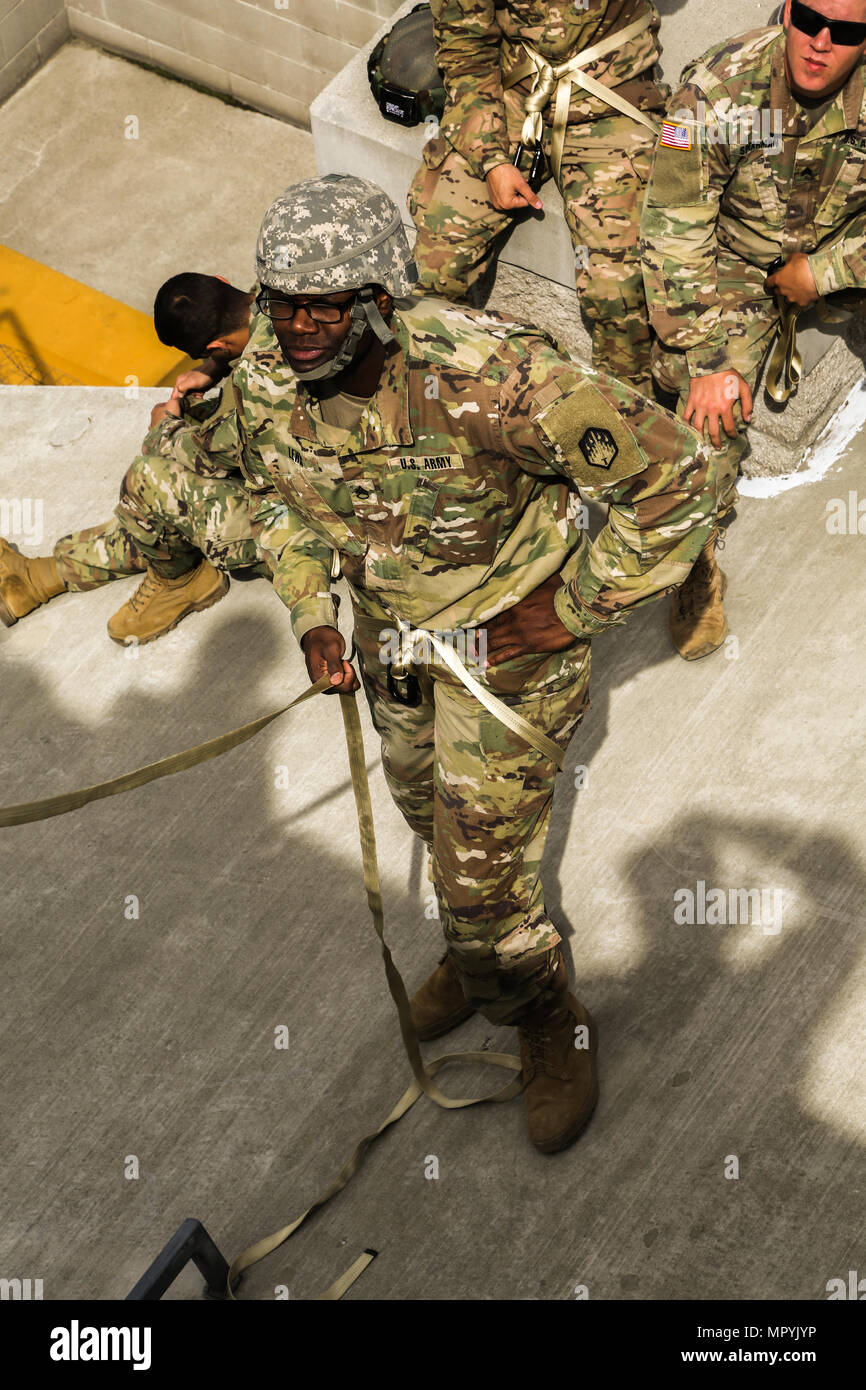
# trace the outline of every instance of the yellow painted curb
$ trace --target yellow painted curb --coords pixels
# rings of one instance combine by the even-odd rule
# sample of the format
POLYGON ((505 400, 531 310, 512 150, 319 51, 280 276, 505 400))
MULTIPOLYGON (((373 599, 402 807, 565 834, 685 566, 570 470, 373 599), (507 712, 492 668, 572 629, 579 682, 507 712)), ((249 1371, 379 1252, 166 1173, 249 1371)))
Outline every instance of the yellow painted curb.
POLYGON ((135 386, 147 387, 172 385, 178 373, 193 365, 185 354, 159 343, 151 317, 0 244, 0 384, 135 386))

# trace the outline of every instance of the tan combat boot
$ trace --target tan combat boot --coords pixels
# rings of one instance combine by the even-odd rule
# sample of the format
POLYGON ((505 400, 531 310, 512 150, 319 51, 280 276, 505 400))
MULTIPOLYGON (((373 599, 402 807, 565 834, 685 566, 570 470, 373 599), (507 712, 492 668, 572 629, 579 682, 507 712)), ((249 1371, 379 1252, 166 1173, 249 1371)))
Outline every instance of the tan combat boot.
POLYGON ((719 567, 714 554, 720 530, 716 525, 685 582, 671 596, 669 612, 669 630, 674 646, 685 660, 695 660, 710 654, 721 646, 729 632, 722 601, 727 587, 727 577, 719 567))
POLYGON ((60 577, 54 556, 29 558, 22 555, 11 545, 0 537, 0 621, 8 627, 66 589, 66 582, 60 577))
POLYGON ((517 1026, 524 1080, 524 1095, 529 1135, 535 1147, 545 1153, 557 1152, 572 1143, 588 1124, 598 1099, 598 1082, 595 1064, 598 1036, 596 1025, 586 1009, 569 991, 567 967, 560 949, 554 974, 546 989, 544 1000, 521 1018, 517 1026))
POLYGON ((458 975, 447 951, 435 970, 410 1000, 412 1019, 418 1039, 425 1041, 434 1039, 451 1030, 474 1013, 476 1009, 465 997, 458 975))
POLYGON ((218 602, 228 590, 229 581, 227 576, 214 568, 206 559, 194 569, 174 579, 166 579, 149 567, 145 578, 128 601, 112 616, 107 625, 108 635, 119 644, 135 640, 140 644, 153 640, 170 631, 189 613, 203 610, 218 602))

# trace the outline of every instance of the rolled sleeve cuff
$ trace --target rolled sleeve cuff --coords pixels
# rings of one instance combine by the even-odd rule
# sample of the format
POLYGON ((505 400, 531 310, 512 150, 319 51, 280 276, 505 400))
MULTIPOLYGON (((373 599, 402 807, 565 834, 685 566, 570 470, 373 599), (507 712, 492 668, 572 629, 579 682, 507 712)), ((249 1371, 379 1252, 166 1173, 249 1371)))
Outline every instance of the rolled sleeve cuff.
POLYGON ((840 291, 851 287, 854 282, 846 266, 842 248, 837 246, 823 251, 814 252, 807 258, 815 280, 816 287, 820 296, 840 291))
POLYGON ((727 345, 724 339, 721 343, 709 342, 687 349, 685 354, 690 377, 708 375, 727 370, 734 370, 728 356, 727 345))
POLYGON ((578 638, 589 639, 621 620, 613 616, 602 617, 594 613, 583 604, 575 592, 573 582, 559 587, 554 596, 554 605, 557 616, 562 624, 578 638))
POLYGON ((168 414, 149 428, 143 439, 141 453, 156 455, 163 453, 163 441, 169 441, 174 434, 180 429, 188 426, 188 422, 172 414, 168 414))
POLYGON ((508 150, 496 150, 489 153, 480 161, 479 166, 481 173, 484 178, 495 168, 511 162, 508 150))
POLYGON ((295 637, 299 644, 306 633, 313 628, 319 626, 338 627, 336 610, 332 597, 327 592, 300 600, 291 608, 290 618, 295 637))

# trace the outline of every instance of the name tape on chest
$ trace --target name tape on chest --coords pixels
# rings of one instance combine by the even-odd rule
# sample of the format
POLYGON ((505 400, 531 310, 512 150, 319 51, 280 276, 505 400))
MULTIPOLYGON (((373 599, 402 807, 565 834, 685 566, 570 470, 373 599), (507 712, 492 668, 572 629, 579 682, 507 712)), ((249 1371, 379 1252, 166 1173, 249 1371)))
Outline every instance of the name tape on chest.
POLYGON ((424 455, 402 456, 388 461, 388 468, 392 471, 412 471, 435 472, 464 469, 464 462, 462 456, 458 454, 439 454, 435 455, 424 455))

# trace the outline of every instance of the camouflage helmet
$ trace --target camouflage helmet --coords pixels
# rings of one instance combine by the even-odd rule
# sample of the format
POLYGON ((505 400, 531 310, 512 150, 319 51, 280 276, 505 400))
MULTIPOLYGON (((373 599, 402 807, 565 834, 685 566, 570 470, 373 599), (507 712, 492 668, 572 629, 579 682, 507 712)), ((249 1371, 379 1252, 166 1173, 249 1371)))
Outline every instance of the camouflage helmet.
POLYGON ((355 176, 331 174, 292 185, 268 209, 260 229, 256 252, 256 273, 261 285, 285 295, 330 294, 344 290, 357 290, 348 331, 338 353, 323 365, 308 372, 294 371, 305 382, 337 375, 354 360, 368 326, 385 345, 395 338, 375 303, 373 286, 382 285, 394 299, 409 295, 418 276, 396 205, 378 185, 355 176))
POLYGON ((257 278, 267 286, 285 294, 331 293, 372 284, 382 285, 394 298, 409 296, 418 277, 397 206, 379 186, 367 180, 344 174, 330 174, 290 186, 269 208, 261 225, 256 252, 257 278))

